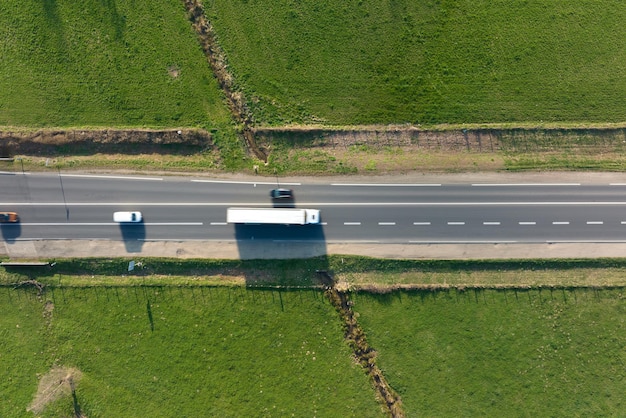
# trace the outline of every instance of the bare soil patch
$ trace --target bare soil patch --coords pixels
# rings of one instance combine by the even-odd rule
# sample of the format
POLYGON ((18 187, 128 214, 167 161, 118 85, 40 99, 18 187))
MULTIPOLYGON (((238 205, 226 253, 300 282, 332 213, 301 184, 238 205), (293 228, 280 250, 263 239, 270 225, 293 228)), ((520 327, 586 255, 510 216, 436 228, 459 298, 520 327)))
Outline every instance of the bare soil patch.
POLYGON ((55 366, 46 374, 41 376, 35 397, 27 410, 32 412, 37 415, 41 414, 49 404, 59 399, 66 397, 71 397, 75 390, 75 386, 81 378, 82 374, 78 369, 59 366, 55 366))

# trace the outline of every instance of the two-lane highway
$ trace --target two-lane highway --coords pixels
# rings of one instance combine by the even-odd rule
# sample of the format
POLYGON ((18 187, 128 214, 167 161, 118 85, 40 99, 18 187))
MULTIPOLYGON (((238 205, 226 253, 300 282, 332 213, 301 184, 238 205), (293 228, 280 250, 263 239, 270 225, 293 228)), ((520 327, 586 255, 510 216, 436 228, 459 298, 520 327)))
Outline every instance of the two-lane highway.
POLYGON ((412 243, 595 242, 626 242, 626 183, 591 184, 577 183, 449 183, 321 183, 281 182, 281 187, 293 188, 295 192, 294 206, 321 209, 321 226, 290 227, 282 226, 235 226, 226 224, 226 208, 232 206, 269 207, 273 205, 268 193, 277 183, 271 179, 236 181, 200 178, 21 173, 0 173, 0 211, 18 211, 23 219, 19 225, 2 225, 2 235, 5 240, 67 239, 146 240, 231 240, 323 240, 329 242, 412 243), (112 221, 112 213, 118 210, 138 210, 144 213, 145 223, 121 228, 112 221))

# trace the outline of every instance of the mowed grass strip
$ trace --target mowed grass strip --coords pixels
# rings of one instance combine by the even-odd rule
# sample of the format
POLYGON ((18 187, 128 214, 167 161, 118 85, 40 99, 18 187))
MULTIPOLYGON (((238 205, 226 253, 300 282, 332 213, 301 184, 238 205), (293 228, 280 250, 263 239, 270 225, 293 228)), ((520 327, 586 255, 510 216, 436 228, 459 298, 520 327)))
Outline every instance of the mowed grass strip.
POLYGON ((626 408, 623 395, 626 388, 624 373, 626 334, 624 290, 576 290, 569 291, 488 291, 398 292, 386 295, 356 294, 353 299, 355 311, 371 345, 378 351, 378 363, 391 386, 400 394, 407 416, 478 416, 491 417, 514 416, 621 416, 626 408))
MULTIPOLYGON (((87 416, 161 417, 184 416, 328 416, 385 417, 365 373, 353 360, 349 347, 343 342, 343 327, 334 309, 318 290, 291 291, 249 290, 242 288, 209 287, 191 288, 173 286, 157 288, 128 286, 113 288, 97 287, 48 289, 43 298, 37 298, 32 291, 0 288, 0 352, 2 401, 0 405, 0 415, 4 417, 33 416, 25 411, 35 397, 39 378, 57 367, 73 368, 82 375, 76 386, 76 398, 81 411, 87 416)), ((74 411, 72 397, 67 395, 45 406, 42 417, 71 416, 74 411)))
POLYGON ((508 288, 551 287, 555 288, 580 287, 603 287, 626 286, 626 258, 568 259, 451 260, 397 260, 355 256, 331 256, 328 263, 338 281, 350 287, 370 290, 374 292, 384 292, 403 287, 434 288, 458 287, 495 288, 508 288))
POLYGON ((309 123, 319 121, 330 124, 411 123, 418 124, 508 122, 620 122, 626 120, 626 109, 623 105, 626 88, 626 9, 614 0, 579 0, 564 2, 533 0, 522 2, 475 0, 434 1, 314 0, 279 0, 275 2, 216 0, 204 3, 236 79, 245 92, 259 124, 309 123))
POLYGON ((37 1, 3 0, 0 19, 0 126, 60 127, 77 126, 113 126, 122 127, 139 126, 162 127, 197 126, 211 127, 230 123, 230 116, 217 85, 180 1, 158 0, 132 2, 117 0, 110 1, 86 0, 37 1))

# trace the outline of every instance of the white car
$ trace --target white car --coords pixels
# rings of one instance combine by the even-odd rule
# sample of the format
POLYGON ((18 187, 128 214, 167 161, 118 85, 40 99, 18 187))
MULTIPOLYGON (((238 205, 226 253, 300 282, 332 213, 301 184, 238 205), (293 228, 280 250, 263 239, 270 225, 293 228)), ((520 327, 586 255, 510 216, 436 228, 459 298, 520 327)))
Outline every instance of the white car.
POLYGON ((122 211, 118 212, 114 212, 113 217, 114 222, 121 223, 135 223, 142 222, 143 217, 141 212, 137 211, 122 211))

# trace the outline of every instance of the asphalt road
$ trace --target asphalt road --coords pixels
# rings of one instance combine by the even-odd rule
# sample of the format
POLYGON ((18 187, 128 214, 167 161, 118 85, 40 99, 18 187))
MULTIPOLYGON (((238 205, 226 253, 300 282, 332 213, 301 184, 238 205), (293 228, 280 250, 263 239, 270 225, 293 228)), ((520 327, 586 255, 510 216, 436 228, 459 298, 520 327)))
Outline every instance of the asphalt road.
POLYGON ((536 177, 522 176, 463 176, 325 179, 279 180, 280 187, 294 188, 295 200, 287 205, 321 210, 322 225, 316 226, 288 226, 230 225, 225 222, 226 208, 231 206, 272 207, 268 192, 278 184, 274 179, 258 178, 211 179, 204 177, 176 177, 108 175, 0 173, 0 211, 18 211, 23 219, 19 225, 2 225, 2 237, 7 245, 27 241, 71 240, 121 242, 129 252, 137 242, 214 242, 235 244, 242 256, 242 249, 252 243, 328 245, 332 244, 351 245, 477 244, 626 243, 626 179, 610 175, 588 176, 565 175, 536 177), (121 226, 112 221, 112 213, 118 210, 138 210, 143 212, 145 221, 139 225, 121 226))

